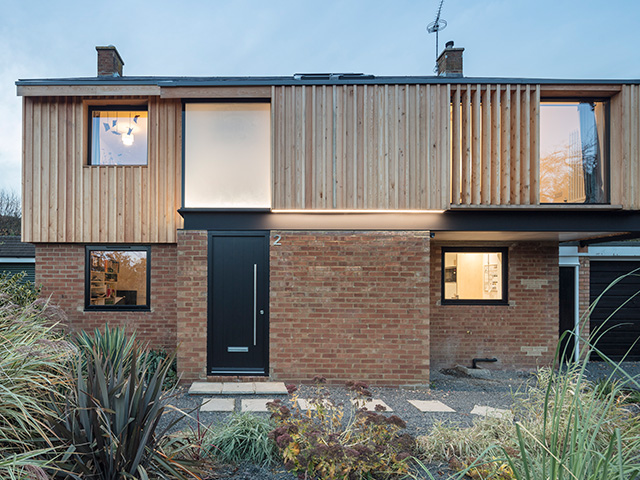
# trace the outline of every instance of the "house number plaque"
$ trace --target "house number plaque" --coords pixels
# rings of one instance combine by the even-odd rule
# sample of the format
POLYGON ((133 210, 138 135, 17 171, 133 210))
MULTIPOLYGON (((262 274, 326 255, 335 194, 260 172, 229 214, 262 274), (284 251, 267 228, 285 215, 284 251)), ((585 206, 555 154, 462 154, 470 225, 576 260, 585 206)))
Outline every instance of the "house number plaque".
POLYGON ((273 244, 275 246, 281 246, 280 239, 281 241, 281 237, 282 239, 281 235, 274 235, 274 239, 273 244))

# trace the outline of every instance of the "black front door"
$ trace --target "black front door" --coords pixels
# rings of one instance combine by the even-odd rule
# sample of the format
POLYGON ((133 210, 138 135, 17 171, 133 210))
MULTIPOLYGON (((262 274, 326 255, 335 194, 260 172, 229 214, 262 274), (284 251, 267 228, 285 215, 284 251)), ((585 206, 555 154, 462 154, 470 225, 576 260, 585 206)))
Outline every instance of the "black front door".
POLYGON ((559 332, 560 336, 565 335, 562 339, 560 347, 560 355, 564 355, 563 361, 571 361, 574 357, 575 336, 571 334, 575 327, 575 267, 564 267, 560 266, 559 298, 560 302, 559 307, 559 332))
POLYGON ((209 235, 209 255, 208 342, 208 374, 250 375, 263 375, 267 373, 268 351, 268 232, 253 232, 249 234, 235 233, 223 234, 215 232, 209 235))

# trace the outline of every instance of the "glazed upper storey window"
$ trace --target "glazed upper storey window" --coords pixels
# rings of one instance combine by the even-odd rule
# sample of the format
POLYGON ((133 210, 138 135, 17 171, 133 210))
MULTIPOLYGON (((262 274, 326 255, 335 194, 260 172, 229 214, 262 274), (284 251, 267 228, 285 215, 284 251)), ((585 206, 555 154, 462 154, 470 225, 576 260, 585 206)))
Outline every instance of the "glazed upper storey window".
POLYGON ((189 208, 225 208, 266 209, 271 207, 271 123, 270 104, 265 102, 211 102, 207 103, 185 103, 184 146, 184 207, 189 208))
POLYGON ((146 107, 119 106, 115 107, 96 106, 89 108, 90 122, 90 150, 89 165, 147 165, 148 160, 148 112, 146 107))
POLYGON ((578 101, 542 102, 540 112, 540 202, 562 204, 569 203, 603 204, 609 202, 608 179, 608 102, 585 100, 578 101))

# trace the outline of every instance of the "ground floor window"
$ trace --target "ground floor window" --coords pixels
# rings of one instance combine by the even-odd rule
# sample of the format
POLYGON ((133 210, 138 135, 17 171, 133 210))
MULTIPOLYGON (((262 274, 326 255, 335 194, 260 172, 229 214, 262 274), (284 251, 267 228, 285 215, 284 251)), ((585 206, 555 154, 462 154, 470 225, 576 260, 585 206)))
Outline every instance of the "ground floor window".
POLYGON ((85 308, 90 309, 149 309, 149 260, 150 254, 149 247, 129 247, 123 246, 115 247, 91 246, 86 248, 86 299, 85 308))
POLYGON ((507 248, 478 248, 474 247, 456 248, 442 248, 442 304, 507 304, 507 248))

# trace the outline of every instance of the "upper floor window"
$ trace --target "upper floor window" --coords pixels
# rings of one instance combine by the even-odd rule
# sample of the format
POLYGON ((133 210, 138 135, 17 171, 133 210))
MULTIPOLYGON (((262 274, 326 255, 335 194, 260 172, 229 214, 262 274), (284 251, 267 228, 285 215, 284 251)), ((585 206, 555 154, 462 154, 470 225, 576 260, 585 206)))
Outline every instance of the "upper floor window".
POLYGON ((540 203, 571 203, 601 204, 609 202, 608 179, 608 102, 584 100, 576 101, 542 102, 540 112, 540 203))
POLYGON ((265 209, 271 207, 271 121, 270 104, 265 102, 210 102, 208 103, 186 103, 184 109, 185 113, 184 132, 184 206, 188 208, 234 208, 265 209))
POLYGON ((90 152, 89 165, 147 165, 148 140, 147 135, 148 112, 146 107, 134 106, 99 106, 89 108, 90 122, 90 152))

